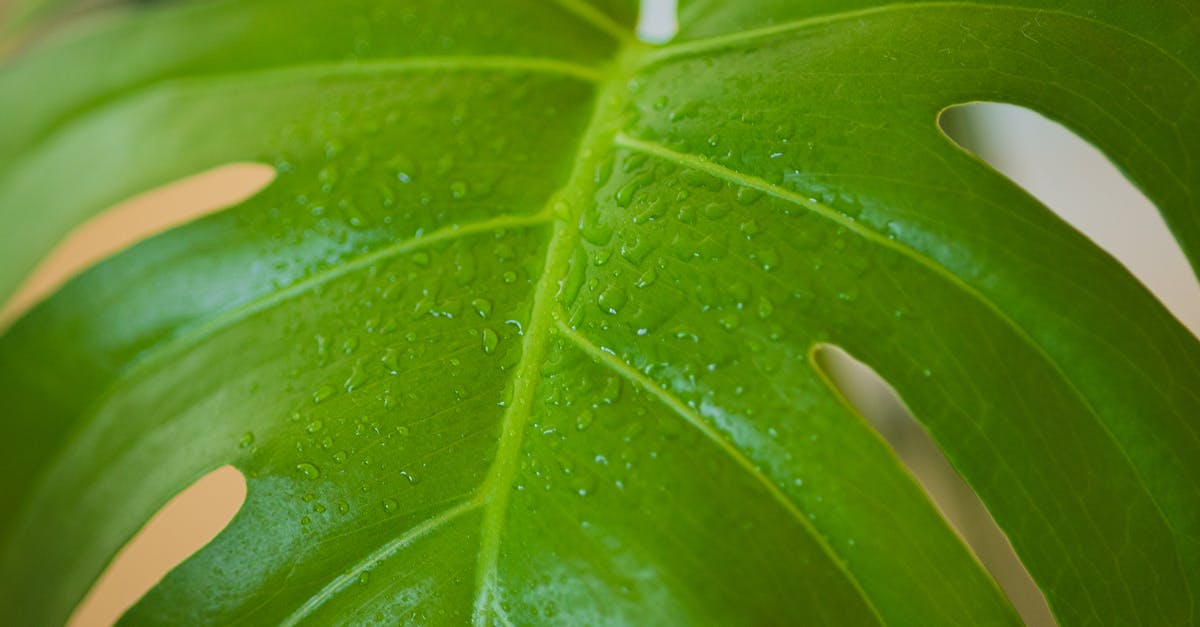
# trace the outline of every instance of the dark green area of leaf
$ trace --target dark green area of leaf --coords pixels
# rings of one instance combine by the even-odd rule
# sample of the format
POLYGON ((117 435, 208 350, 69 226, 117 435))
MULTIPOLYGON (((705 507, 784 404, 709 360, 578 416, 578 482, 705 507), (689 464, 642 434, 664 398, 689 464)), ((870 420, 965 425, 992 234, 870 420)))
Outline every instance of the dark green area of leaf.
POLYGON ((231 463, 247 475, 248 501, 227 531, 172 573, 125 617, 125 623, 600 623, 1015 624, 1013 609, 877 435, 829 386, 811 354, 823 342, 843 347, 889 379, 1004 528, 1062 624, 1196 624, 1200 573, 1200 344, 1119 264, 1023 192, 945 139, 935 121, 945 107, 977 99, 1016 103, 1052 116, 1105 150, 1157 204, 1194 263, 1200 253, 1200 9, 1190 0, 1139 3, 1048 0, 896 3, 684 0, 678 42, 655 48, 632 38, 635 7, 625 1, 317 2, 210 0, 94 15, 59 28, 0 68, 0 290, 7 295, 57 238, 116 200, 215 165, 254 160, 276 168, 276 181, 242 204, 148 240, 84 273, 0 338, 0 495, 0 607, 15 624, 60 624, 116 550, 171 496, 209 470, 231 463))

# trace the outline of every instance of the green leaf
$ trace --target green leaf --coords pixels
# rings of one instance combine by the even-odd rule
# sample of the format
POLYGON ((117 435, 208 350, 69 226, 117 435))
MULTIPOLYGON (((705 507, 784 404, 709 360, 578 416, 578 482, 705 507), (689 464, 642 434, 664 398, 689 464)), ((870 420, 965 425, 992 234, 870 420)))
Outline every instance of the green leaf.
POLYGON ((898 3, 685 0, 678 43, 655 47, 634 40, 629 2, 537 1, 380 2, 212 1, 171 4, 87 19, 59 30, 0 70, 0 233, 0 292, 8 293, 57 238, 116 200, 221 163, 253 160, 276 168, 276 180, 247 202, 143 242, 84 273, 0 338, 0 495, 0 605, 14 624, 60 624, 119 547, 169 498, 209 470, 231 463, 247 476, 248 501, 226 531, 173 572, 124 617, 127 623, 612 623, 1015 624, 1011 606, 883 442, 828 383, 813 356, 825 344, 841 346, 890 380, 1007 534, 1062 624, 1190 624, 1200 621, 1200 344, 1116 261, 940 133, 939 111, 975 99, 1022 104, 1057 119, 1105 150, 1158 205, 1194 264, 1200 252, 1200 16, 1191 2, 1106 3, 1060 0, 898 3))

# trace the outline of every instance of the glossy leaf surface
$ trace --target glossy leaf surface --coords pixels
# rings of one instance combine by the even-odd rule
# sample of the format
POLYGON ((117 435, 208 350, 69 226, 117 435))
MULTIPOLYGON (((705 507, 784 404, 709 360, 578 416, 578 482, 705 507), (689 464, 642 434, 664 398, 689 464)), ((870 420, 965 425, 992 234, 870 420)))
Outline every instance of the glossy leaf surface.
POLYGON ((887 377, 998 520, 1062 624, 1190 624, 1200 619, 1200 344, 1117 262, 941 134, 936 119, 943 108, 976 99, 1020 103, 1060 120, 1110 154, 1158 205, 1194 263, 1200 247, 1200 14, 1191 2, 874 2, 683 1, 677 42, 655 47, 635 41, 631 3, 604 1, 304 2, 226 0, 171 4, 91 17, 57 31, 0 70, 1 288, 6 294, 64 232, 119 199, 215 165, 253 160, 276 168, 276 180, 248 201, 141 243, 88 271, 16 324, 0 341, 2 427, 0 606, 19 624, 61 623, 116 550, 170 497, 210 469, 231 463, 247 475, 247 505, 216 540, 173 572, 123 619, 138 623, 608 623, 1015 624, 1013 609, 881 439, 827 382, 813 355, 825 343, 843 347, 887 377))

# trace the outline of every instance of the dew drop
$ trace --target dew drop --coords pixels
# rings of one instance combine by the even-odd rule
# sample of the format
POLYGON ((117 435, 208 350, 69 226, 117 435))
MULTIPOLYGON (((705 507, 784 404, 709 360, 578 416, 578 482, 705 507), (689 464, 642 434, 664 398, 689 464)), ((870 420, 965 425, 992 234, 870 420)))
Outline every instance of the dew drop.
POLYGON ((643 273, 635 283, 636 287, 641 288, 646 288, 653 284, 657 278, 657 270, 652 266, 643 273))
POLYGON ((617 314, 627 301, 627 296, 625 290, 620 285, 612 284, 607 287, 597 298, 597 304, 602 311, 611 314, 617 314))
POLYGON ((351 392, 364 384, 367 377, 361 366, 355 365, 346 381, 345 380, 344 386, 347 392, 351 392))
POLYGON ((773 249, 765 249, 754 254, 756 258, 763 270, 770 271, 778 267, 779 263, 779 254, 773 249))
POLYGON ((774 306, 770 300, 764 296, 765 297, 760 297, 758 304, 758 314, 759 318, 764 319, 769 318, 774 311, 774 306))
POLYGON ((329 385, 322 385, 313 392, 313 403, 320 403, 330 397, 335 391, 333 387, 329 385))
POLYGON ((398 509, 399 505, 395 499, 387 498, 382 501, 382 506, 385 512, 389 513, 393 513, 398 509))
POLYGON ((472 305, 480 317, 486 319, 491 316, 493 309, 492 301, 482 298, 477 298, 472 301, 472 305))
POLYGON ((497 335, 493 330, 485 328, 482 332, 483 351, 489 355, 493 354, 499 343, 499 339, 497 335))
POLYGON ((721 203, 714 202, 704 206, 703 213, 706 218, 713 219, 720 219, 727 215, 729 210, 727 206, 721 203))
POLYGON ((737 190, 736 197, 738 202, 744 205, 750 205, 756 202, 764 196, 764 192, 756 188, 743 186, 737 190))
POLYGON ((239 447, 244 449, 249 447, 253 444, 255 440, 255 436, 252 432, 246 431, 241 437, 239 441, 239 447))
POLYGON ((399 356, 398 351, 394 348, 388 348, 382 357, 381 360, 384 366, 390 373, 395 374, 399 371, 398 360, 399 356))
POLYGON ((612 404, 619 400, 622 388, 622 379, 618 377, 611 377, 606 380, 605 386, 601 393, 601 401, 605 404, 612 404))
POLYGON ((614 197, 616 204, 620 207, 624 208, 629 206, 636 193, 643 187, 651 181, 652 175, 646 171, 633 177, 618 189, 614 197))
POLYGON ((301 462, 296 465, 297 472, 306 479, 316 479, 320 477, 320 471, 314 464, 307 462, 301 462))

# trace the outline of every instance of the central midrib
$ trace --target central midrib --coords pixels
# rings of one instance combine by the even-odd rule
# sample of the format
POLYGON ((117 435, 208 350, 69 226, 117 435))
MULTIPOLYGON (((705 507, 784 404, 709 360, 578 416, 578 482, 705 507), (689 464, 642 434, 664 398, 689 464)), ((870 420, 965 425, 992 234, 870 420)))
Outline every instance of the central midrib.
POLYGON ((473 618, 476 625, 488 625, 496 609, 497 573, 501 540, 509 498, 517 471, 524 434, 531 416, 543 358, 559 317, 556 296, 559 281, 566 273, 568 261, 578 245, 579 231, 575 223, 582 208, 592 201, 595 188, 591 168, 598 160, 611 159, 625 102, 625 77, 640 65, 650 46, 634 40, 627 40, 622 45, 595 94, 591 119, 579 142, 571 172, 564 184, 549 198, 548 205, 556 216, 541 273, 534 287, 528 328, 522 339, 521 356, 513 375, 511 400, 503 416, 496 455, 479 490, 484 502, 476 577, 476 593, 473 618))

